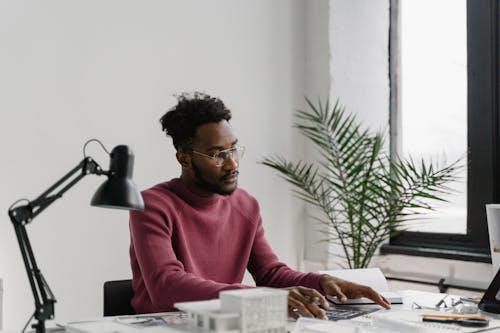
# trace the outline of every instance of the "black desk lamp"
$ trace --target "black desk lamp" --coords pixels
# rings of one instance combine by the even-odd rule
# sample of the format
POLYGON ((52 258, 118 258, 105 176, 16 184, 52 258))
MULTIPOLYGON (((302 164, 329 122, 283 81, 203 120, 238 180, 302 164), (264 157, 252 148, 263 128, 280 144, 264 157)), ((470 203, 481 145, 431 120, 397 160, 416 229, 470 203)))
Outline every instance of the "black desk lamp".
POLYGON ((97 140, 88 140, 84 147, 84 159, 74 168, 35 199, 31 201, 24 199, 16 201, 9 209, 9 215, 15 230, 35 302, 35 311, 34 316, 38 321, 31 326, 39 333, 45 333, 45 321, 54 318, 54 304, 56 300, 48 284, 37 265, 30 243, 25 226, 50 205, 59 198, 85 176, 90 174, 105 175, 109 178, 98 188, 91 201, 91 205, 96 206, 132 210, 144 210, 144 204, 141 196, 132 180, 133 166, 134 157, 132 152, 127 146, 121 145, 115 147, 110 154, 110 171, 104 171, 92 158, 85 156, 85 146, 92 141, 96 141, 103 145, 97 140), (22 205, 17 205, 23 201, 27 202, 22 205))

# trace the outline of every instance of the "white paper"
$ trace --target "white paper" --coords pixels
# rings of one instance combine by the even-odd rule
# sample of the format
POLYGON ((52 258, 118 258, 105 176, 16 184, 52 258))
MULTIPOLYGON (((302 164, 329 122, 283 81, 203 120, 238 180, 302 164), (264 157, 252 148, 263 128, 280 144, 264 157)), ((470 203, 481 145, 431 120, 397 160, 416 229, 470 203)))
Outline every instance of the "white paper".
MULTIPOLYGON (((379 268, 365 268, 363 269, 354 269, 336 270, 320 271, 319 274, 326 274, 352 282, 369 286, 387 299, 390 303, 397 304, 403 303, 400 295, 396 293, 388 291, 388 284, 386 279, 382 272, 379 268)), ((373 304, 373 301, 365 298, 360 299, 349 299, 345 304, 373 304)), ((337 303, 336 298, 328 297, 332 302, 337 303)))
POLYGON ((402 310, 400 311, 392 311, 378 312, 372 316, 372 326, 374 331, 387 333, 392 332, 403 333, 467 333, 487 331, 490 332, 498 332, 500 328, 499 323, 500 321, 491 319, 488 327, 466 327, 453 324, 447 324, 422 321, 422 314, 426 313, 431 314, 442 314, 442 312, 434 312, 427 310, 423 311, 413 310, 402 310))
POLYGON ((163 313, 147 314, 113 317, 106 317, 98 319, 70 322, 65 325, 66 332, 77 333, 162 333, 183 333, 190 332, 191 328, 187 320, 186 314, 178 312, 167 312, 163 313), (146 321, 146 319, 154 319, 154 321, 146 321))
POLYGON ((336 322, 302 317, 297 320, 293 333, 333 333, 331 332, 340 333, 367 333, 368 331, 358 325, 360 324, 349 321, 336 321, 336 322))
POLYGON ((380 293, 388 291, 388 284, 386 279, 382 272, 379 268, 364 268, 362 269, 353 269, 335 270, 331 270, 319 271, 320 274, 327 274, 342 279, 356 283, 366 285, 370 287, 380 293))

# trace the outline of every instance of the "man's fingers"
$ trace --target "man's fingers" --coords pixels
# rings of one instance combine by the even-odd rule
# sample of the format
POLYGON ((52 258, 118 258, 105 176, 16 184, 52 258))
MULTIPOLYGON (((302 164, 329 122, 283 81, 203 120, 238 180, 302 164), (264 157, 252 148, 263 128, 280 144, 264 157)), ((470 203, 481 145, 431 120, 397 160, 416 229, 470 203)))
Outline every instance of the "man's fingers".
POLYGON ((363 296, 369 298, 372 300, 383 307, 387 309, 390 309, 391 307, 390 302, 381 295, 375 291, 371 288, 368 287, 368 290, 366 291, 366 295, 363 296))
POLYGON ((290 290, 289 293, 288 304, 291 308, 296 310, 299 314, 305 317, 312 317, 316 318, 327 319, 326 314, 319 306, 323 306, 326 302, 321 294, 315 290, 303 287, 297 287, 290 290))
POLYGON ((303 303, 295 299, 291 298, 289 298, 288 303, 289 307, 293 310, 295 310, 299 312, 302 316, 311 318, 314 317, 315 317, 303 303))
POLYGON ((341 303, 345 303, 347 301, 347 297, 343 292, 341 288, 338 284, 334 283, 331 283, 330 286, 331 287, 330 294, 337 296, 341 303))
POLYGON ((364 297, 368 298, 372 300, 386 309, 390 309, 390 302, 389 302, 373 289, 367 286, 361 285, 337 278, 327 275, 323 275, 320 280, 320 284, 324 292, 328 295, 336 296, 343 303, 347 302, 347 298, 359 298, 364 297))
POLYGON ((324 296, 316 290, 314 289, 302 287, 297 288, 301 295, 305 297, 308 301, 316 304, 324 308, 329 308, 329 304, 326 300, 324 296))
POLYGON ((391 309, 390 302, 386 300, 386 299, 373 289, 371 287, 365 286, 355 285, 355 288, 353 294, 354 294, 353 298, 359 298, 364 297, 368 298, 372 300, 376 303, 387 309, 391 309))
POLYGON ((296 303, 295 305, 289 305, 289 309, 288 311, 290 316, 296 319, 299 315, 304 317, 313 318, 327 319, 326 313, 316 305, 314 303, 313 305, 309 307, 305 304, 296 303))
POLYGON ((299 318, 299 316, 296 311, 296 310, 290 307, 288 309, 288 316, 292 318, 297 319, 299 318))

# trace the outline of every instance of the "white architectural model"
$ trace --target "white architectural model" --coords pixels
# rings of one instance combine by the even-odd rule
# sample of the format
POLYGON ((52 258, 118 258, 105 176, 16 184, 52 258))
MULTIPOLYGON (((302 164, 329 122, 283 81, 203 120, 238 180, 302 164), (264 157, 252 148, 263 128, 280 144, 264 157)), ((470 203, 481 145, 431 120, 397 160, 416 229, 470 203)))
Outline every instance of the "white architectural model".
POLYGON ((252 288, 226 291, 220 292, 220 300, 211 300, 207 301, 175 303, 174 306, 179 309, 188 313, 191 321, 197 328, 205 332, 246 333, 285 333, 287 320, 287 303, 288 291, 279 289, 267 288, 252 288))

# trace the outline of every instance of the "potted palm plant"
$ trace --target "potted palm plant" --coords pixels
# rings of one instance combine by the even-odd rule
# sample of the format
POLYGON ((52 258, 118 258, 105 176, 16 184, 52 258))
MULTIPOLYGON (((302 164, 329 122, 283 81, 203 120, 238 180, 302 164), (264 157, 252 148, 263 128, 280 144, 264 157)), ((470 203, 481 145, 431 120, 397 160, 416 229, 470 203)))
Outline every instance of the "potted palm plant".
POLYGON ((295 126, 313 144, 320 155, 314 162, 305 161, 291 162, 284 157, 277 155, 264 158, 259 162, 276 170, 281 177, 291 184, 294 194, 307 203, 317 208, 318 215, 313 217, 327 226, 327 240, 340 245, 343 250, 344 266, 351 268, 367 268, 371 259, 380 245, 390 236, 403 229, 407 222, 433 209, 432 202, 444 201, 443 196, 453 191, 446 184, 458 179, 458 171, 462 167, 458 161, 439 167, 424 160, 404 159, 397 157, 391 158, 384 148, 384 136, 381 132, 374 133, 364 128, 354 115, 348 113, 337 102, 332 105, 319 101, 316 105, 306 98, 307 110, 297 110, 295 126))

